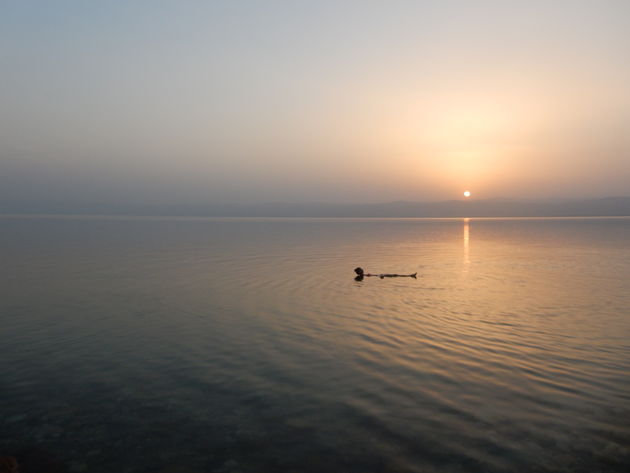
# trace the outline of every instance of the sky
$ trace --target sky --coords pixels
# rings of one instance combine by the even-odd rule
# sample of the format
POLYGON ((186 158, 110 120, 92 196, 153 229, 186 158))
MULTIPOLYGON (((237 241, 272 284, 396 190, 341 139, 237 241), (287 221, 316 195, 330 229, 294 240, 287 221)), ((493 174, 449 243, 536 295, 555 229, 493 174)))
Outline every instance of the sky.
POLYGON ((244 203, 269 202, 385 202, 394 200, 435 201, 463 198, 463 191, 470 190, 473 198, 582 198, 630 195, 630 2, 624 0, 432 1, 271 0, 251 1, 0 1, 0 200, 3 212, 79 202, 86 205, 244 203))

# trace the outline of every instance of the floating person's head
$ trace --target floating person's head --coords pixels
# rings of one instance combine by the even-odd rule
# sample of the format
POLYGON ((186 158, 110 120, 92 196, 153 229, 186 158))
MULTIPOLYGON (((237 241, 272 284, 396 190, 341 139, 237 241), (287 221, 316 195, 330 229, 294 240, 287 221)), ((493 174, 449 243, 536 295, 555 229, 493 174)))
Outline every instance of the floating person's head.
POLYGON ((364 274, 364 270, 360 267, 358 267, 354 269, 355 273, 359 276, 363 276, 364 274))

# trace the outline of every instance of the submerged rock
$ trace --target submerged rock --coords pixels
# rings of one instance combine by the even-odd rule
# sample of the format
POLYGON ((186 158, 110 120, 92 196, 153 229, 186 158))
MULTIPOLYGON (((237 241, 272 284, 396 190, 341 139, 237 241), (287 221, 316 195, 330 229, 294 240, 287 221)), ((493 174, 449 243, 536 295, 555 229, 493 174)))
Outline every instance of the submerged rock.
POLYGON ((16 453, 16 457, 18 464, 18 469, 19 473, 59 473, 64 470, 62 462, 48 451, 41 448, 36 447, 32 448, 26 448, 16 453))
POLYGON ((239 465, 237 461, 233 459, 228 459, 230 460, 225 461, 223 465, 223 468, 227 470, 232 470, 238 467, 239 465))
POLYGON ((11 416, 7 418, 6 417, 6 422, 9 423, 15 423, 20 422, 26 419, 27 417, 27 415, 23 414, 19 414, 11 416))
POLYGON ((82 473, 88 470, 88 466, 84 463, 78 462, 72 462, 69 468, 71 472, 76 473, 82 473))
POLYGON ((48 424, 43 424, 38 430, 35 437, 46 438, 57 438, 63 434, 64 430, 63 428, 56 425, 48 424))
POLYGON ((0 457, 0 473, 18 473, 18 465, 17 461, 15 457, 0 457))
POLYGON ((181 465, 170 465, 158 471, 158 473, 202 473, 198 471, 181 465))

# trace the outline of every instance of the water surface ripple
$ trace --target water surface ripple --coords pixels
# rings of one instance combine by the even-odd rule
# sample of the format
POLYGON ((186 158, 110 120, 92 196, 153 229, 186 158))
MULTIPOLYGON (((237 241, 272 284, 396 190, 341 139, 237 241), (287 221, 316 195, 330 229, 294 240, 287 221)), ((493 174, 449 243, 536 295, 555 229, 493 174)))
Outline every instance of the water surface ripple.
POLYGON ((404 220, 55 218, 1 217, 0 222, 3 254, 1 308, 0 455, 35 451, 61 462, 68 471, 125 472, 191 471, 242 472, 623 472, 630 464, 630 219, 486 219, 404 220), (353 268, 359 265, 371 272, 418 272, 418 278, 353 280, 353 268))

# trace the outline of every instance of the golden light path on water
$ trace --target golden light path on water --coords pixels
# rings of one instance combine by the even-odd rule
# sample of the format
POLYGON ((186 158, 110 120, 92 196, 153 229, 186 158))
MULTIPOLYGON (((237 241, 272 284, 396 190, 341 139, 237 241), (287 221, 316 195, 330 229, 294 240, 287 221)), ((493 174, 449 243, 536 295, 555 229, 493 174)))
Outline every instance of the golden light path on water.
POLYGON ((464 272, 468 272, 468 267, 470 263, 470 259, 469 255, 470 247, 469 249, 470 243, 469 241, 470 237, 470 223, 469 225, 470 219, 465 217, 463 220, 463 235, 464 257, 464 272))

